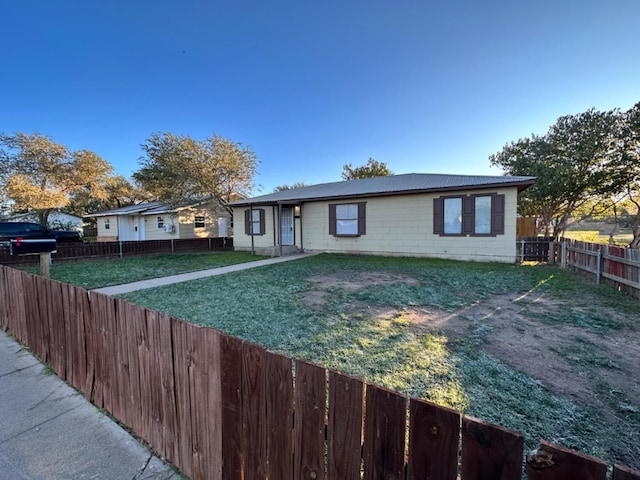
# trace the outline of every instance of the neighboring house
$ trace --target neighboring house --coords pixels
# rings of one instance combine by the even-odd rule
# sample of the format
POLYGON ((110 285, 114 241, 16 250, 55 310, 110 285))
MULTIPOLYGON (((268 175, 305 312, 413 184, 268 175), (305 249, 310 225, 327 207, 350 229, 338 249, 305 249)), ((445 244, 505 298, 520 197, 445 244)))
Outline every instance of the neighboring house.
POLYGON ((477 176, 426 174, 407 174, 315 185, 231 202, 235 220, 234 249, 276 255, 304 251, 437 257, 466 260, 512 262, 516 259, 516 219, 517 193, 535 183, 535 177, 477 176))
MULTIPOLYGON (((84 221, 81 217, 57 210, 53 210, 49 213, 48 220, 48 226, 54 229, 76 230, 82 233, 84 221)), ((25 213, 23 214, 12 215, 3 219, 2 221, 15 222, 33 222, 38 223, 39 219, 37 213, 25 213)))
POLYGON ((216 199, 211 201, 174 208, 169 208, 156 201, 129 206, 102 212, 86 215, 86 217, 95 218, 97 222, 97 241, 101 242, 198 238, 207 237, 225 237, 230 236, 230 214, 220 204, 216 199))

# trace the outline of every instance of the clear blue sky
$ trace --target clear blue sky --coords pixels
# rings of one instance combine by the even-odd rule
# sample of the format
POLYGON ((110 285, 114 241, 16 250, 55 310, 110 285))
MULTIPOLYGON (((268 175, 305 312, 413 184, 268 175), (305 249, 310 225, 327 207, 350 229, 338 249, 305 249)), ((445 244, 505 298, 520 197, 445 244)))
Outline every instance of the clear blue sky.
POLYGON ((510 141, 544 132, 560 116, 590 109, 627 109, 640 100, 640 2, 633 0, 587 1, 581 0, 485 1, 299 0, 293 1, 139 0, 1 0, 0 11, 0 132, 39 132, 72 149, 94 150, 126 177, 139 168, 140 146, 153 132, 170 132, 202 139, 213 132, 251 146, 260 159, 257 193, 270 193, 276 185, 298 182, 317 183, 339 180, 344 163, 364 164, 370 156, 385 163, 396 173, 502 174, 487 159, 510 141))

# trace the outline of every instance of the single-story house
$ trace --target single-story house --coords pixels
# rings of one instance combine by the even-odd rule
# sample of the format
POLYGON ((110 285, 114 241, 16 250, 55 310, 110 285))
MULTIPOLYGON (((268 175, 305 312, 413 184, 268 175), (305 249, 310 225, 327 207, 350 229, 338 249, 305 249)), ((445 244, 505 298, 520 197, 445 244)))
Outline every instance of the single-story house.
POLYGON ((234 249, 274 255, 303 251, 436 257, 465 260, 513 262, 516 257, 516 220, 517 194, 535 182, 535 177, 515 176, 482 176, 427 174, 404 174, 314 185, 231 202, 235 217, 234 249))
POLYGON ((130 241, 219 237, 225 237, 230 236, 230 222, 231 216, 227 210, 223 208, 216 199, 180 207, 168 207, 157 201, 144 203, 86 215, 89 218, 95 218, 97 222, 97 241, 101 242, 114 241, 130 241))

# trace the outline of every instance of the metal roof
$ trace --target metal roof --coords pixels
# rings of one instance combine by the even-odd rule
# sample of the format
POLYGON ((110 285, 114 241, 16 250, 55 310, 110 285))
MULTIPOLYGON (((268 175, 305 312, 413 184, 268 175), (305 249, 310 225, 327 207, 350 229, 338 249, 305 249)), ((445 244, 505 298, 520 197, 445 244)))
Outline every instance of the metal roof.
POLYGON ((321 184, 298 188, 231 202, 230 206, 241 206, 261 204, 266 205, 270 204, 302 202, 348 198, 412 194, 416 193, 439 192, 505 187, 510 186, 523 190, 535 183, 536 178, 528 176, 485 176, 434 174, 419 174, 413 173, 321 184))
POLYGON ((148 210, 155 209, 160 207, 164 210, 160 201, 154 201, 152 202, 148 202, 135 205, 132 205, 106 211, 89 214, 85 215, 85 217, 98 217, 102 216, 123 215, 127 215, 139 213, 144 212, 148 210))

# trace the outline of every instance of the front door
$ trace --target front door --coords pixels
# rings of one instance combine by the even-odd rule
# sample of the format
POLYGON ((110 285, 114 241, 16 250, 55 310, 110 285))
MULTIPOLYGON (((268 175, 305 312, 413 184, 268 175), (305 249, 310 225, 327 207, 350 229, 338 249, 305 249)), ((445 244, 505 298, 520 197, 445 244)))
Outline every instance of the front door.
POLYGON ((294 211, 293 207, 282 207, 281 214, 281 240, 283 246, 287 246, 294 245, 294 211))

